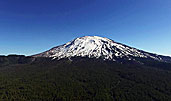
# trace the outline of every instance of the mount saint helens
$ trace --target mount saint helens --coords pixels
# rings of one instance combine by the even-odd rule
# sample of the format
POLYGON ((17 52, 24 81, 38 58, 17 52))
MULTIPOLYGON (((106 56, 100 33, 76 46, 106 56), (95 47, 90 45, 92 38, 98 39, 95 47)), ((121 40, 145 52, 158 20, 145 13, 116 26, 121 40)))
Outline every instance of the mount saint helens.
POLYGON ((58 46, 51 49, 45 52, 35 55, 32 56, 35 57, 49 57, 54 59, 58 59, 76 57, 80 57, 97 58, 101 58, 104 60, 110 60, 114 61, 125 60, 136 61, 141 62, 136 59, 140 58, 143 59, 147 59, 156 60, 162 62, 171 62, 171 57, 159 55, 151 53, 136 49, 120 43, 118 43, 110 39, 96 36, 85 36, 83 37, 77 38, 63 45, 58 46))
POLYGON ((164 56, 151 53, 136 49, 120 43, 115 42, 112 40, 106 38, 95 36, 87 36, 78 38, 63 45, 58 46, 51 49, 45 52, 36 55, 30 56, 18 55, 0 56, 0 100, 12 100, 21 101, 34 100, 61 101, 84 101, 82 100, 90 101, 94 100, 101 101, 171 101, 171 57, 164 56))

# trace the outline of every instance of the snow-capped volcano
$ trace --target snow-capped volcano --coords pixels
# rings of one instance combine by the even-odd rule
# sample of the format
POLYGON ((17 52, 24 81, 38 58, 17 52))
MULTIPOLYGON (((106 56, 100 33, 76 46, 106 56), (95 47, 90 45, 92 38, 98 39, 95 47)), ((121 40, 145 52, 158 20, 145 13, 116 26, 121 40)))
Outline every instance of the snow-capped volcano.
POLYGON ((50 57, 54 59, 68 58, 73 57, 81 57, 98 58, 102 58, 105 60, 111 60, 116 61, 116 59, 121 59, 121 58, 129 60, 135 60, 135 58, 148 58, 160 61, 164 61, 162 56, 155 54, 150 53, 127 46, 120 43, 115 42, 112 40, 107 38, 95 36, 85 36, 83 37, 77 38, 63 45, 58 46, 51 49, 45 52, 35 55, 33 56, 36 57, 50 57))

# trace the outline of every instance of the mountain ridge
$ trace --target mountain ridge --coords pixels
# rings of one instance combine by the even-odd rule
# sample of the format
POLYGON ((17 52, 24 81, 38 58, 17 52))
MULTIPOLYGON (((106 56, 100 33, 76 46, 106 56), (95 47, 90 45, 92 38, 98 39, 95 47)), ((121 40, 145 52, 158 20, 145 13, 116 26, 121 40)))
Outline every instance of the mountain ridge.
POLYGON ((116 42, 111 39, 105 38, 106 37, 92 36, 82 36, 84 37, 80 37, 68 42, 65 44, 61 45, 51 48, 51 49, 39 54, 33 55, 33 57, 49 57, 53 59, 58 59, 58 60, 63 58, 80 57, 99 58, 101 58, 105 60, 109 60, 116 61, 119 59, 131 60, 135 61, 137 57, 138 58, 146 58, 155 60, 163 62, 171 62, 171 57, 167 56, 158 55, 153 53, 151 53, 141 50, 131 47, 121 43, 116 42))

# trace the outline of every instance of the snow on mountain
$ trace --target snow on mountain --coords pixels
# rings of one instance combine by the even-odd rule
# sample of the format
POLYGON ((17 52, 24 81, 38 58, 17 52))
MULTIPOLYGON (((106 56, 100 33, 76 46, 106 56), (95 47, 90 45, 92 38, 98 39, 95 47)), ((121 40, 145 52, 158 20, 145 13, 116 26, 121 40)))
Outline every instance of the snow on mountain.
POLYGON ((63 45, 58 46, 51 49, 45 52, 35 55, 33 56, 36 57, 50 57, 54 59, 68 58, 73 57, 81 57, 98 58, 102 58, 105 60, 111 60, 116 61, 116 59, 121 58, 123 58, 129 60, 133 60, 136 58, 148 58, 160 61, 162 61, 162 56, 150 53, 127 46, 120 43, 115 42, 112 40, 107 38, 95 36, 86 36, 78 38, 77 38, 63 45))

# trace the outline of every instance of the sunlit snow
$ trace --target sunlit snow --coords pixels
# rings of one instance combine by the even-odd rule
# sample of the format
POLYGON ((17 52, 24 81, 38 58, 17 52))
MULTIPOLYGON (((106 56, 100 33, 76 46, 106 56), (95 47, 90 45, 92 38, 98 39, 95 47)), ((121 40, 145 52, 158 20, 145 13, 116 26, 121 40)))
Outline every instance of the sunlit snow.
POLYGON ((161 58, 156 55, 157 56, 152 56, 152 55, 146 52, 142 51, 139 50, 122 44, 115 42, 114 41, 107 38, 100 37, 96 36, 83 36, 85 37, 76 38, 76 39, 65 44, 51 49, 51 50, 41 53, 35 56, 40 57, 51 57, 54 59, 58 58, 57 59, 74 57, 79 56, 83 57, 98 58, 103 57, 106 61, 106 59, 110 60, 114 60, 115 61, 114 57, 121 58, 127 58, 128 60, 132 60, 132 57, 136 57, 151 58, 157 60, 161 60, 161 58))

